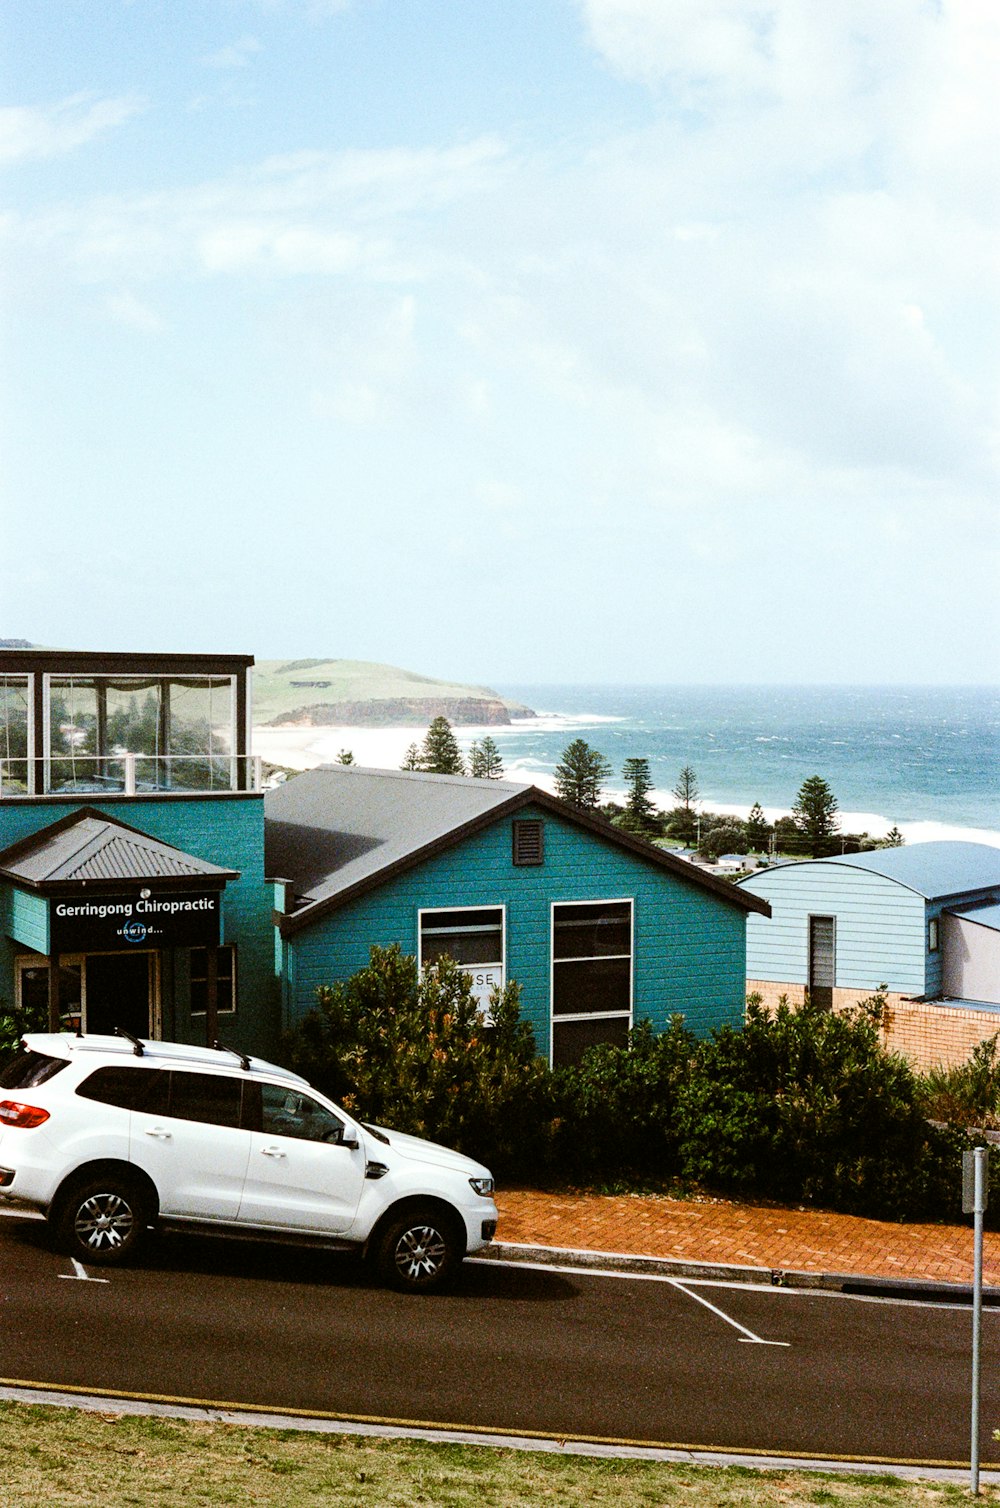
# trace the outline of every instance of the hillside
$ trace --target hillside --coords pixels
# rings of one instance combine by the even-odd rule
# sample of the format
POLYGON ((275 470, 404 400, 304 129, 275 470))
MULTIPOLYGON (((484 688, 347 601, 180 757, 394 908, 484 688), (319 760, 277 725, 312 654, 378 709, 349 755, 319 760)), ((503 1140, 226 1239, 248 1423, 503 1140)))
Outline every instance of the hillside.
POLYGON ((505 699, 489 688, 448 683, 391 666, 369 662, 333 659, 304 659, 289 661, 257 661, 253 677, 254 724, 258 726, 296 725, 311 726, 346 725, 364 727, 425 724, 436 716, 443 715, 455 726, 506 725, 516 718, 532 718, 533 710, 505 699))

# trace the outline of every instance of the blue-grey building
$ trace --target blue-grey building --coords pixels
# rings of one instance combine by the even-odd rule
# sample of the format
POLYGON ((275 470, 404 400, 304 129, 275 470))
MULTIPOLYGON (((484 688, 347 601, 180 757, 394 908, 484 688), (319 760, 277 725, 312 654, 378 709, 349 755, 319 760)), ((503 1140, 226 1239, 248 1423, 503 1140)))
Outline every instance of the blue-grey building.
POLYGON ((777 865, 741 880, 738 887, 770 902, 771 918, 765 925, 753 915, 747 929, 747 989, 761 993, 771 1006, 782 994, 798 1004, 807 988, 814 999, 836 1007, 851 1005, 885 985, 889 996, 889 1042, 925 1064, 964 1058, 976 1041, 1000 1029, 1000 849, 984 844, 940 841, 777 865))
POLYGON ((645 1017, 661 1029, 679 1012, 698 1033, 744 1019, 746 915, 767 915, 768 903, 543 792, 512 783, 331 765, 298 776, 266 794, 267 868, 285 894, 278 919, 283 1020, 290 1025, 312 1007, 317 986, 348 977, 367 962, 370 945, 398 943, 423 964, 446 952, 466 967, 485 1003, 491 987, 513 979, 522 987, 522 1011, 533 1027, 539 1050, 557 1063, 574 1062, 591 1043, 624 1041, 631 1023, 645 1017))

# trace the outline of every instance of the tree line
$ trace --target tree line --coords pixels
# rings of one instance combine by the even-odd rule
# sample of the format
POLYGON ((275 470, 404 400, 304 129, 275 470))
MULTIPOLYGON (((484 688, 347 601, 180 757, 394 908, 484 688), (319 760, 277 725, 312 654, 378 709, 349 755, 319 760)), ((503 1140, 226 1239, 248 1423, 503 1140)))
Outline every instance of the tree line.
POLYGON ((667 811, 657 808, 652 796, 654 786, 647 757, 629 757, 620 771, 626 790, 624 803, 604 799, 604 789, 613 774, 613 766, 606 756, 579 737, 567 746, 555 771, 556 794, 569 804, 605 815, 617 827, 652 841, 672 841, 693 849, 714 862, 721 854, 778 854, 819 857, 877 847, 902 845, 903 838, 895 826, 885 839, 875 841, 866 834, 841 833, 838 802, 827 781, 817 774, 803 781, 790 813, 770 824, 759 802, 755 802, 747 819, 698 810, 700 792, 695 770, 685 764, 671 793, 677 803, 667 811))
POLYGON ((496 742, 488 735, 471 743, 467 762, 463 759, 457 739, 447 718, 438 715, 431 722, 422 744, 413 743, 408 747, 401 766, 402 770, 449 775, 466 775, 482 779, 501 779, 504 773, 501 755, 496 742))

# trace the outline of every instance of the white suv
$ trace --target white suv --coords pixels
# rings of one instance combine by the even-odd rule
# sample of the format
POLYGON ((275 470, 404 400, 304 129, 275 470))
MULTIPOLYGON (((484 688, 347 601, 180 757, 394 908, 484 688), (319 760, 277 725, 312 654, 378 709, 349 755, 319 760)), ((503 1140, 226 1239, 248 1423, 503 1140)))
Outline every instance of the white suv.
POLYGON ((448 1285, 463 1258, 489 1244, 497 1227, 492 1178, 487 1168, 440 1145, 359 1123, 292 1072, 232 1050, 117 1037, 34 1034, 23 1038, 22 1053, 0 1072, 0 1210, 32 1210, 46 1215, 60 1245, 83 1263, 120 1263, 133 1253, 150 1226, 313 1243, 366 1252, 385 1281, 405 1290, 428 1291, 448 1285))

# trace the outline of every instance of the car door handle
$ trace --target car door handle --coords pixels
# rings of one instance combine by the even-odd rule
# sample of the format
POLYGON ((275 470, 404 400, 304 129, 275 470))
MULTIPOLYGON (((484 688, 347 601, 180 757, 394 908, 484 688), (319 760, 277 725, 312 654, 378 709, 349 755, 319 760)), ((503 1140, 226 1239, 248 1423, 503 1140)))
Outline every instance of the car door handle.
POLYGON ((167 1140, 171 1139, 171 1133, 164 1128, 160 1127, 149 1128, 145 1132, 146 1135, 154 1138, 167 1140))
POLYGON ((263 1155, 278 1159, 282 1159, 286 1157, 285 1151, 279 1147, 272 1146, 270 1147, 265 1147, 261 1149, 263 1155))

